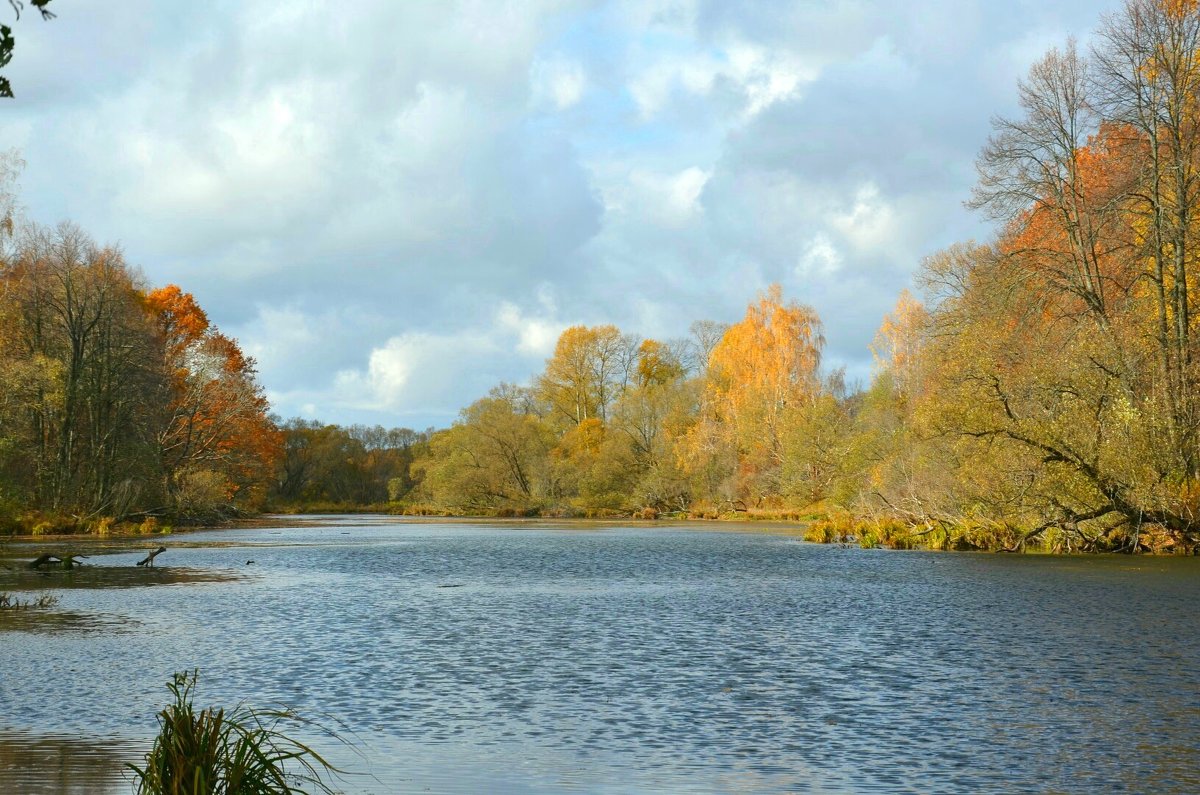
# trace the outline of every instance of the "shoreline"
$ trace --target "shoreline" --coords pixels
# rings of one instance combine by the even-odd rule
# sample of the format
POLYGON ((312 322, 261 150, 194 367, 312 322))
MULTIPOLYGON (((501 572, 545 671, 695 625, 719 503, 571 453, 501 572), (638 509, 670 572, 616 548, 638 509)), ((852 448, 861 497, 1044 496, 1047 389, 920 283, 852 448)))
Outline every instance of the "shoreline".
POLYGON ((0 538, 0 565, 20 560, 33 550, 54 552, 87 550, 85 555, 111 555, 142 551, 147 545, 206 531, 338 527, 349 517, 409 524, 489 524, 514 527, 541 527, 548 526, 589 528, 598 526, 672 529, 701 528, 711 531, 781 535, 817 545, 925 552, 958 552, 1036 556, 1118 556, 1187 557, 1200 555, 1200 547, 1193 549, 1166 547, 1140 549, 1136 552, 1106 549, 1053 548, 1030 544, 1021 549, 1011 549, 998 545, 929 545, 912 542, 912 535, 894 535, 890 530, 877 534, 870 527, 888 527, 884 522, 861 521, 856 528, 862 535, 851 532, 834 534, 825 529, 829 520, 780 518, 766 516, 699 518, 664 516, 651 519, 634 517, 576 517, 405 514, 376 511, 329 511, 309 513, 268 513, 231 520, 214 525, 188 525, 171 528, 169 532, 141 533, 13 534, 0 538), (10 544, 21 549, 22 554, 14 556, 15 549, 6 549, 10 544))

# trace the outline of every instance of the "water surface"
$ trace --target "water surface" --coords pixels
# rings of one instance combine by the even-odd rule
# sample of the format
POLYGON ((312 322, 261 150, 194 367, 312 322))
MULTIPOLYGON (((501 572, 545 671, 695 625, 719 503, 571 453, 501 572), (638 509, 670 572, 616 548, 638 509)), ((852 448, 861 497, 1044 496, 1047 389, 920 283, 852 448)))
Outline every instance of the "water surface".
POLYGON ((809 545, 783 535, 678 527, 445 524, 350 516, 331 526, 195 534, 169 541, 155 573, 127 569, 142 553, 106 556, 84 573, 0 581, 0 589, 50 590, 62 599, 47 621, 0 619, 0 792, 129 791, 118 768, 148 746, 172 671, 201 668, 199 703, 288 704, 354 733, 361 756, 323 744, 348 768, 371 773, 344 781, 346 792, 1079 792, 1200 792, 1200 617, 1200 559, 1053 557, 888 552, 809 545))

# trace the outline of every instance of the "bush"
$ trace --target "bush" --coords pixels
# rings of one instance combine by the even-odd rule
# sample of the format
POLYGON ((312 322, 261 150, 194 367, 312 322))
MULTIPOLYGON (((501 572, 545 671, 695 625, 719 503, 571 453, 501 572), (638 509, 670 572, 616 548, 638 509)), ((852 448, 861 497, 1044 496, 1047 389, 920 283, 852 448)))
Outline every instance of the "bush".
POLYGON ((159 733, 141 768, 131 765, 139 795, 286 795, 305 792, 301 786, 313 786, 315 791, 332 795, 336 792, 325 780, 341 773, 309 746, 282 734, 278 727, 285 722, 313 725, 289 710, 256 710, 241 705, 230 713, 212 707, 196 712, 191 703, 199 671, 175 673, 168 686, 175 702, 158 714, 159 733))

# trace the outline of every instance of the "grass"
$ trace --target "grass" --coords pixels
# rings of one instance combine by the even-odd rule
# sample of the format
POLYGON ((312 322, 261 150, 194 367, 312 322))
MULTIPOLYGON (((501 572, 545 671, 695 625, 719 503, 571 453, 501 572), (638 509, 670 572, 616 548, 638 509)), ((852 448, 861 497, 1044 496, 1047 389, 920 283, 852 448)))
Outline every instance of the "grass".
POLYGON ((52 607, 58 604, 59 600, 56 596, 49 594, 42 594, 34 599, 22 601, 8 593, 0 592, 0 610, 9 609, 44 608, 52 607))
POLYGON ((280 728, 287 724, 314 727, 344 743, 341 739, 288 709, 255 710, 242 704, 230 712, 211 707, 196 711, 192 702, 199 671, 176 673, 168 686, 174 701, 158 714, 159 733, 141 768, 131 764, 138 795, 291 795, 299 793, 336 793, 329 782, 342 773, 311 747, 285 734, 280 728))

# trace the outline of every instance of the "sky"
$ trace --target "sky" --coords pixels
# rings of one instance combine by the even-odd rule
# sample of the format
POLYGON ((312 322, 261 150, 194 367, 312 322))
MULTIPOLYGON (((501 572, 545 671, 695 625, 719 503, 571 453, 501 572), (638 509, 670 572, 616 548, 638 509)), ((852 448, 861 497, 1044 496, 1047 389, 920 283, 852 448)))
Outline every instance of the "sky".
POLYGON ((261 381, 277 415, 420 428, 448 426, 462 408, 500 382, 531 383, 566 326, 614 323, 625 332, 661 339, 684 336, 695 319, 736 322, 759 291, 779 282, 786 297, 815 307, 824 324, 826 368, 845 367, 851 383, 870 380, 871 338, 925 257, 956 241, 989 237, 986 219, 964 208, 992 116, 1016 114, 1016 85, 1035 59, 1072 36, 1083 42, 1117 1, 853 0, 739 3, 722 0, 399 2, 82 0, 53 4, 59 18, 44 23, 30 10, 14 25, 18 48, 6 72, 17 98, 1 101, 0 149, 17 148, 26 162, 19 186, 28 217, 44 224, 73 220, 100 242, 118 245, 152 285, 179 284, 257 361, 261 381))

